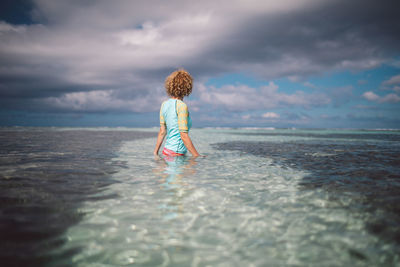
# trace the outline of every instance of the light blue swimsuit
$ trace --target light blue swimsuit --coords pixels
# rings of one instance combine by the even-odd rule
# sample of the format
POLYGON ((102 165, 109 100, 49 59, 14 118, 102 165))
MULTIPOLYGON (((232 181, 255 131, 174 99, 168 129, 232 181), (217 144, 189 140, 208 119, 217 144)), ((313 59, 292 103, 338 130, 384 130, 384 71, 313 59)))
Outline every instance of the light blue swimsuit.
POLYGON ((165 148, 174 151, 175 153, 186 154, 187 150, 180 136, 180 132, 189 132, 192 122, 188 111, 187 106, 183 101, 175 99, 168 99, 162 103, 160 111, 160 124, 166 125, 167 135, 165 144, 165 148))

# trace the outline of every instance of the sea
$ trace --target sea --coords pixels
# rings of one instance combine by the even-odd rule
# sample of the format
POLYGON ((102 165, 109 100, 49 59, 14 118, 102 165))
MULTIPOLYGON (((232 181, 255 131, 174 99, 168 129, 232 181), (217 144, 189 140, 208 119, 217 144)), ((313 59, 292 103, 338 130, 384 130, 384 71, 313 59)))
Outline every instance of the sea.
POLYGON ((153 153, 157 132, 157 128, 68 128, 2 127, 0 131, 0 266, 6 266, 273 266, 400 266, 400 130, 286 129, 262 128, 208 128, 191 130, 190 135, 197 149, 204 157, 154 157, 153 153))

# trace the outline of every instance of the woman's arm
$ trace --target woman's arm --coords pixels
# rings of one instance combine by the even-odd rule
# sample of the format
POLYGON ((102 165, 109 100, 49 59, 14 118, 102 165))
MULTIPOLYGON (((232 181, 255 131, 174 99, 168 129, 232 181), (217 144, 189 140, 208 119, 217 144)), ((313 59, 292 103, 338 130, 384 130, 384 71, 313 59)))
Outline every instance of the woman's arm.
POLYGON ((189 151, 192 155, 192 156, 196 157, 200 156, 200 155, 195 148, 187 132, 180 132, 180 134, 181 138, 184 143, 184 144, 189 151))
POLYGON ((163 141, 166 134, 166 128, 164 124, 161 124, 160 129, 158 134, 156 146, 153 153, 154 155, 158 155, 158 153, 163 141))

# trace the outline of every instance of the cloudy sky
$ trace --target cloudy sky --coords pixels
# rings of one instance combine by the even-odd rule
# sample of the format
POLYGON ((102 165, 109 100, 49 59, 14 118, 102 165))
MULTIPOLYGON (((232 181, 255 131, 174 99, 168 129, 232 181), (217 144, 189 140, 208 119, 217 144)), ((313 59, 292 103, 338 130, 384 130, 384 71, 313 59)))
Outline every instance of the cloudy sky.
POLYGON ((195 127, 218 126, 358 128, 400 128, 400 21, 398 0, 205 0, 201 1, 153 0, 140 1, 130 0, 111 1, 107 0, 5 0, 0 5, 0 125, 67 126, 157 126, 160 103, 167 98, 163 84, 165 77, 176 68, 186 68, 195 79, 193 94, 186 99, 195 127))

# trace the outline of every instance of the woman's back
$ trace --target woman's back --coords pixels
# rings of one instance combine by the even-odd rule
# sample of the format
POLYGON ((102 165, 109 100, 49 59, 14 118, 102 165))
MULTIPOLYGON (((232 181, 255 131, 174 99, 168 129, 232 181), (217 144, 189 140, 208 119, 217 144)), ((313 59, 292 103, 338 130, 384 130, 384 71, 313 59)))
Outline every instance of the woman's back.
POLYGON ((191 126, 191 119, 188 111, 187 106, 183 101, 176 99, 171 98, 163 102, 160 112, 160 122, 165 124, 167 129, 167 136, 165 146, 166 148, 176 152, 177 153, 186 154, 187 150, 180 136, 180 132, 188 132, 191 126))

